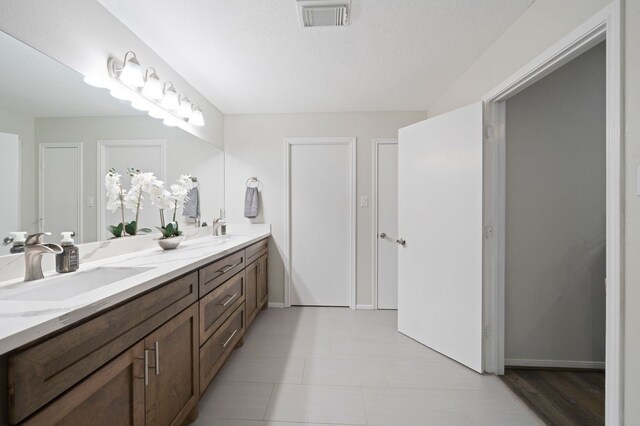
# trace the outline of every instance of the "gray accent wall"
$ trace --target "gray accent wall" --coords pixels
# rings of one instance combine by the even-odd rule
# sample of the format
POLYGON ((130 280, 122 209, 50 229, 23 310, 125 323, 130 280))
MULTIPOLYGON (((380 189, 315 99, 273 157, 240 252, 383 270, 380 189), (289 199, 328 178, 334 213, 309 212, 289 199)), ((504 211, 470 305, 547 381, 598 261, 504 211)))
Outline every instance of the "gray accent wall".
POLYGON ((606 164, 605 45, 601 43, 507 101, 506 112, 506 264, 505 360, 517 360, 553 362, 559 361, 605 362, 605 252, 606 164))

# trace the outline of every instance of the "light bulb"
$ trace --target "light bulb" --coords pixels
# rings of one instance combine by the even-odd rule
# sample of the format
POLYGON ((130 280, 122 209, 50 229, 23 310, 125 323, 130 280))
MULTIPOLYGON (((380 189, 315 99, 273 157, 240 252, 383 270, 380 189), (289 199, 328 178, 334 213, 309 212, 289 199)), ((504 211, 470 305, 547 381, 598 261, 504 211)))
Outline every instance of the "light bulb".
POLYGON ((133 94, 128 90, 124 88, 112 88, 114 89, 110 90, 110 94, 117 99, 124 100, 131 100, 133 96, 133 94))

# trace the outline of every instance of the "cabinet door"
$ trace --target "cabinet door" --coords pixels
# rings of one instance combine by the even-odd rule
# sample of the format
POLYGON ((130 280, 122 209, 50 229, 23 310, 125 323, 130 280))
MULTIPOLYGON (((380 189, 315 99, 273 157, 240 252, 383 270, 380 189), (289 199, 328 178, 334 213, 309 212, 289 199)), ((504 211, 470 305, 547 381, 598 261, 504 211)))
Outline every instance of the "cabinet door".
POLYGON ((64 395, 54 401, 38 413, 26 420, 23 425, 31 425, 80 426, 84 425, 101 426, 124 425, 141 426, 145 424, 144 346, 142 341, 135 345, 91 375, 64 395))
POLYGON ((261 256, 257 263, 258 263, 258 271, 257 290, 257 294, 258 306, 263 307, 266 302, 267 304, 268 296, 268 255, 264 254, 266 255, 261 256))
POLYGON ((257 296, 258 276, 258 262, 256 261, 249 265, 246 269, 246 321, 247 327, 250 325, 256 313, 258 302, 257 296))
POLYGON ((149 381, 146 391, 146 425, 151 426, 161 425, 165 426, 182 424, 196 404, 199 395, 198 328, 198 304, 193 304, 147 337, 144 342, 148 358, 149 373, 149 381))

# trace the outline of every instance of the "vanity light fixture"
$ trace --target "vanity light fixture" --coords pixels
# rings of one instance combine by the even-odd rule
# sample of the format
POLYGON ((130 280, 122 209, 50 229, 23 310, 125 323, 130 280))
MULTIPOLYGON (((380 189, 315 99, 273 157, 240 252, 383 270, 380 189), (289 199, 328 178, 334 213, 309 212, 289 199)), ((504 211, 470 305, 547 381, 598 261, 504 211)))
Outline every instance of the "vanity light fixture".
POLYGON ((144 85, 142 89, 142 95, 148 98, 155 100, 161 100, 164 95, 161 82, 154 68, 149 67, 146 71, 145 76, 145 81, 144 85))
POLYGON ((162 119, 164 124, 172 127, 177 126, 183 128, 188 124, 199 126, 204 126, 204 120, 202 111, 200 107, 191 103, 188 97, 184 94, 178 96, 178 92, 170 81, 162 83, 153 67, 149 67, 143 75, 141 66, 134 52, 128 51, 122 61, 110 56, 107 62, 107 68, 110 79, 105 79, 97 77, 85 76, 84 80, 87 84, 97 87, 109 89, 111 95, 118 99, 130 101, 133 108, 148 112, 148 115, 154 118, 162 119))
POLYGON ((182 94, 179 98, 179 106, 177 111, 179 115, 187 119, 191 117, 192 113, 192 105, 186 95, 182 94))

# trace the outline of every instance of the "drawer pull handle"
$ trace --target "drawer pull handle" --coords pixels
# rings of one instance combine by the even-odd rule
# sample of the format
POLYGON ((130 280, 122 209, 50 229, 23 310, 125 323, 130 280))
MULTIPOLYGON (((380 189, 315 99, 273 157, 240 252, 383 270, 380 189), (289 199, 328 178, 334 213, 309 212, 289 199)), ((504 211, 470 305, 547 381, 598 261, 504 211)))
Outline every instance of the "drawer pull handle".
POLYGON ((237 293, 235 293, 235 294, 229 297, 225 302, 220 304, 220 306, 226 307, 229 303, 237 297, 237 293))
POLYGON ((159 352, 159 343, 157 340, 155 343, 155 369, 156 375, 159 375, 160 373, 159 360, 160 359, 159 352))
POLYGON ((144 353, 144 380, 145 386, 148 386, 149 381, 148 377, 149 361, 149 355, 148 350, 145 350, 144 353))
POLYGON ((232 265, 226 265, 222 268, 216 271, 217 273, 222 274, 223 274, 229 271, 239 265, 242 264, 242 261, 232 265))
POLYGON ((222 348, 226 348, 226 347, 236 334, 238 330, 237 329, 233 331, 233 332, 225 342, 222 346, 222 348))

